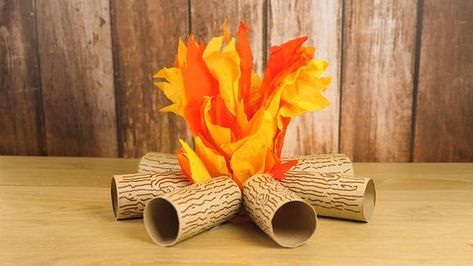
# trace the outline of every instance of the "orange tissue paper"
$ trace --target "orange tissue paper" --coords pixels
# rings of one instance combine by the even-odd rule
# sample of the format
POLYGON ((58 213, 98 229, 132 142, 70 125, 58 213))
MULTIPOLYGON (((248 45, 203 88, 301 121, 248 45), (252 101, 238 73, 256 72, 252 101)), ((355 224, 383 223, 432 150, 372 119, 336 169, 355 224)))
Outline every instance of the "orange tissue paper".
POLYGON ((296 161, 281 162, 281 153, 287 128, 293 117, 329 106, 329 102, 322 94, 327 88, 331 79, 322 76, 329 63, 325 61, 313 60, 315 50, 314 46, 303 46, 308 37, 297 38, 271 48, 264 75, 260 77, 252 69, 253 58, 249 41, 249 30, 247 25, 241 22, 235 38, 231 37, 224 22, 222 36, 214 37, 208 43, 198 42, 190 35, 186 44, 179 39, 176 60, 173 67, 161 69, 154 74, 155 86, 162 90, 172 103, 160 110, 166 112, 172 112, 184 118, 194 138, 194 148, 180 139, 182 147, 176 152, 183 173, 195 183, 200 183, 213 177, 231 176, 241 187, 248 178, 256 174, 265 173, 272 174, 275 179, 283 179, 285 171, 297 163, 296 161))

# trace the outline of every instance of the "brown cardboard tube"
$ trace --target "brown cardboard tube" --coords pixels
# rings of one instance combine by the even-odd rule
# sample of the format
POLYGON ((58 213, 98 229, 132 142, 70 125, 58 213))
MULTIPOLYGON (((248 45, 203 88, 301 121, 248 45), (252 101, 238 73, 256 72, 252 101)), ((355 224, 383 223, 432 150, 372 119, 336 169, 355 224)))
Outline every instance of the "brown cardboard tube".
POLYGON ((117 220, 125 219, 138 218, 142 217, 144 208, 147 202, 156 197, 179 188, 185 187, 191 184, 188 178, 182 175, 180 169, 176 170, 161 170, 161 172, 151 173, 132 174, 120 175, 113 175, 111 183, 111 197, 112 207, 114 215, 117 220))
POLYGON ((278 244, 283 247, 293 248, 302 245, 312 236, 315 231, 317 223, 316 211, 306 202, 273 179, 270 175, 258 174, 248 179, 245 183, 243 189, 243 202, 247 213, 252 220, 272 239, 278 244))
POLYGON ((144 222, 146 230, 153 241, 160 246, 171 246, 182 240, 186 239, 211 228, 228 220, 239 212, 241 204, 241 191, 237 184, 229 177, 217 177, 200 184, 194 184, 160 196, 148 202, 144 211, 144 222))
MULTIPOLYGON (((320 154, 316 155, 308 155, 291 158, 286 158, 281 161, 286 161, 294 159, 298 159, 298 164, 290 169, 297 171, 312 171, 322 173, 328 173, 333 172, 348 175, 354 175, 353 166, 348 156, 343 154, 320 154)), ((138 168, 138 173, 147 173, 159 171, 169 168, 176 169, 180 169, 176 156, 171 154, 151 152, 144 155, 140 161, 138 168)))
POLYGON ((294 159, 298 159, 298 164, 290 169, 292 170, 297 171, 308 171, 322 173, 339 173, 347 175, 354 175, 354 171, 352 163, 350 159, 347 155, 343 154, 318 154, 316 155, 309 155, 299 156, 292 158, 286 158, 281 161, 285 161, 294 159))
POLYGON ((151 152, 144 155, 141 159, 138 166, 138 173, 146 173, 161 172, 164 170, 170 170, 168 169, 176 170, 180 170, 180 166, 177 159, 176 155, 172 154, 153 152, 151 152))
POLYGON ((354 220, 367 222, 371 217, 374 211, 376 200, 376 192, 373 180, 369 178, 354 177, 335 173, 318 173, 310 171, 297 171, 291 170, 286 173, 285 178, 280 181, 281 184, 311 204, 314 208, 319 216, 323 216, 354 220))

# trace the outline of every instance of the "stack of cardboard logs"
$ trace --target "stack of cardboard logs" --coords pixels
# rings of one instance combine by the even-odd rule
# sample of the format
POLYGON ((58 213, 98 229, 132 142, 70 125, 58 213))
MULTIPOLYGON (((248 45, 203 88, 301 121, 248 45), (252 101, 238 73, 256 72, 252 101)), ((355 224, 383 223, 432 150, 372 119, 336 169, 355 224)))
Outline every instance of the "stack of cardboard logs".
POLYGON ((242 213, 242 206, 245 213, 271 238, 279 245, 285 247, 297 247, 307 241, 314 234, 317 224, 317 215, 368 222, 374 210, 376 194, 374 183, 370 178, 354 177, 353 167, 349 158, 342 154, 313 155, 297 157, 298 163, 287 172, 283 180, 277 181, 268 175, 259 174, 247 179, 242 189, 229 177, 217 177, 200 184, 193 184, 182 173, 175 155, 159 153, 148 153, 140 160, 137 174, 118 175, 112 176, 111 193, 113 212, 117 220, 143 217, 146 230, 155 243, 164 246, 171 246, 178 242, 218 225, 242 213))

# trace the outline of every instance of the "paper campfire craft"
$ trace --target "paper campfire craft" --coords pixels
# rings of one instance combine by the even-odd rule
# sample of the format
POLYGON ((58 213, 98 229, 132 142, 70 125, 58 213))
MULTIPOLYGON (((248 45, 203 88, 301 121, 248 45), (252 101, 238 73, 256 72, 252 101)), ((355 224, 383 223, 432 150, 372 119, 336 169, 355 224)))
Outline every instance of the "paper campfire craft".
POLYGON ((194 138, 195 151, 181 139, 182 148, 176 152, 183 173, 194 183, 201 183, 213 177, 230 176, 241 188, 247 179, 256 174, 270 173, 275 179, 281 179, 289 168, 295 165, 298 161, 281 162, 281 153, 287 128, 292 118, 301 115, 306 112, 318 110, 328 106, 329 102, 322 94, 327 88, 331 79, 321 76, 329 63, 312 59, 316 48, 302 45, 308 37, 297 38, 278 46, 272 47, 264 76, 260 78, 252 69, 253 59, 248 37, 249 28, 241 22, 236 39, 231 37, 223 24, 223 36, 212 38, 206 46, 203 42, 197 43, 192 35, 188 39, 187 46, 180 39, 174 67, 161 69, 153 77, 161 80, 154 83, 173 103, 160 111, 173 112, 184 118, 194 138))
POLYGON ((309 155, 281 160, 281 153, 287 128, 292 118, 307 112, 321 109, 328 106, 329 102, 322 94, 330 83, 330 78, 321 76, 328 64, 324 61, 312 60, 316 48, 302 45, 308 38, 298 38, 272 48, 264 75, 261 79, 252 69, 252 57, 248 37, 248 27, 241 22, 235 39, 231 37, 223 24, 223 36, 212 38, 208 44, 197 43, 191 35, 186 45, 179 41, 177 58, 174 67, 161 69, 153 77, 160 80, 155 83, 173 103, 160 111, 174 112, 184 118, 194 137, 195 151, 181 139, 182 148, 174 155, 155 153, 147 153, 139 163, 137 174, 113 175, 111 186, 112 207, 116 219, 144 218, 145 229, 156 244, 168 247, 230 219, 241 212, 241 205, 248 216, 271 238, 282 247, 297 247, 307 241, 315 231, 317 224, 317 214, 332 217, 362 221, 367 221, 371 216, 375 203, 375 190, 373 181, 368 178, 353 177, 353 167, 348 157, 342 154, 309 155))

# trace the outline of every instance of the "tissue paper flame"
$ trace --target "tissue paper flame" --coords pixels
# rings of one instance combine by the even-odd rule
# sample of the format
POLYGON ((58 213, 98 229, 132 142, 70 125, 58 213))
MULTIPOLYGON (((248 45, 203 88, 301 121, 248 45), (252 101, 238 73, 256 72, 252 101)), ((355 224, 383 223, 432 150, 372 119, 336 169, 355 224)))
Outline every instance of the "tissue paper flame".
POLYGON ((248 36, 249 30, 245 23, 240 23, 236 38, 231 38, 224 24, 223 36, 212 38, 208 44, 196 42, 193 36, 188 37, 187 46, 179 39, 177 58, 174 67, 160 69, 153 77, 162 80, 155 83, 173 103, 160 111, 173 112, 184 118, 194 138, 195 150, 180 139, 182 147, 177 154, 183 173, 196 183, 200 183, 210 178, 224 175, 231 176, 241 186, 251 176, 258 173, 272 173, 275 178, 282 178, 285 172, 297 162, 293 161, 282 164, 280 159, 286 130, 292 118, 309 111, 319 110, 328 106, 330 102, 321 94, 327 89, 331 78, 321 77, 328 64, 324 61, 312 60, 315 51, 314 47, 302 45, 308 38, 298 38, 271 48, 266 70, 262 79, 251 69, 253 59, 248 36))

